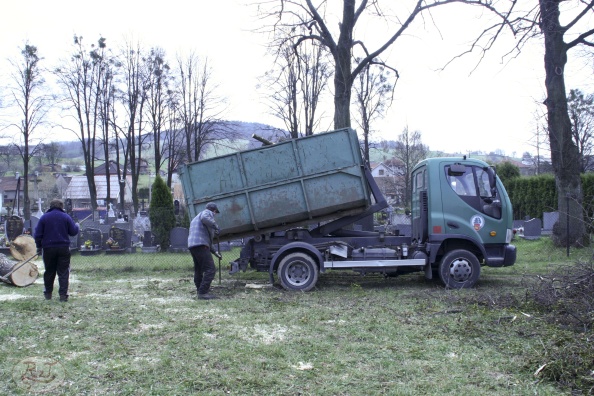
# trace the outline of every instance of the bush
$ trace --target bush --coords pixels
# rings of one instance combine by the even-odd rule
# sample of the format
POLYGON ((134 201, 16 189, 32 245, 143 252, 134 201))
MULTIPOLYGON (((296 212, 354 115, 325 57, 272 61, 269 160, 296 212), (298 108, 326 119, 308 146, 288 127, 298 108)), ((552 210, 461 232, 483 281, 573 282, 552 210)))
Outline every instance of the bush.
POLYGON ((157 175, 152 186, 152 194, 150 204, 149 217, 151 225, 151 232, 155 235, 156 243, 160 245, 163 252, 170 246, 170 235, 171 229, 175 227, 176 221, 174 211, 173 198, 169 189, 161 177, 157 175))

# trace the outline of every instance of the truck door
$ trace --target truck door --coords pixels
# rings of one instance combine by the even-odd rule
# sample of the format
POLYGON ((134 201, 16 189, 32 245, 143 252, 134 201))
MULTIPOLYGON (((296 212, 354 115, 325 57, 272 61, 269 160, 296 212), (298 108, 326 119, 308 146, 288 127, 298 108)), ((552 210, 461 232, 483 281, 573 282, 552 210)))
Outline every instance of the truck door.
POLYGON ((469 165, 452 164, 445 167, 446 177, 450 186, 458 196, 462 200, 477 211, 496 219, 500 219, 502 215, 500 202, 496 185, 494 172, 492 168, 469 165))

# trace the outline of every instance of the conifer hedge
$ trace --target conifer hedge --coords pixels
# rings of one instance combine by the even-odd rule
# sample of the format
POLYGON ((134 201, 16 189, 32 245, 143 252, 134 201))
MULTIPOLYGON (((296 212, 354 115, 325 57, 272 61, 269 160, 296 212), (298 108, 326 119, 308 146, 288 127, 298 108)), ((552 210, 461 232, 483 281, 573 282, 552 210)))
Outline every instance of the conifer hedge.
MULTIPOLYGON (((520 220, 526 217, 543 219, 543 212, 551 212, 557 210, 557 193, 554 175, 543 175, 524 177, 516 177, 505 181, 505 187, 512 203, 514 219, 520 220)), ((583 196, 584 213, 588 218, 592 218, 594 214, 594 173, 588 173, 581 176, 583 196)))

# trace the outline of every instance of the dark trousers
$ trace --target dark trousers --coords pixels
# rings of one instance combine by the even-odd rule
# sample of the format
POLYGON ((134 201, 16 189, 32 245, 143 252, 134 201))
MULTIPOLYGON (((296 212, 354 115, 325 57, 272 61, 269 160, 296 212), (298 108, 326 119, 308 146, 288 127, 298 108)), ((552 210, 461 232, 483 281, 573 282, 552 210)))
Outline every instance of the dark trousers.
POLYGON ((194 281, 198 294, 206 294, 209 290, 216 273, 216 270, 213 258, 209 247, 204 245, 192 247, 189 249, 193 259, 194 265, 194 281))
POLYGON ((52 294, 54 281, 57 273, 59 286, 59 296, 68 296, 70 265, 71 254, 68 246, 64 247, 55 247, 43 248, 43 260, 45 268, 44 279, 44 285, 45 287, 44 294, 52 294))

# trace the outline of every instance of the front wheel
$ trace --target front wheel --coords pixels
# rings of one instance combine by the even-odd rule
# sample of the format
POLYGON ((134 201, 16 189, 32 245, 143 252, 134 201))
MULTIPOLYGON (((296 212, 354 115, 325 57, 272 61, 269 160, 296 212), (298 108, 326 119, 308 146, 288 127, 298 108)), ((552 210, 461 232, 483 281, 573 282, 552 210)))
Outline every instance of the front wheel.
POLYGON ((277 272, 282 287, 287 290, 300 291, 309 291, 314 287, 318 279, 318 266, 314 259, 308 254, 300 252, 292 253, 284 257, 279 264, 277 272))
POLYGON ((480 264, 476 256, 472 253, 466 250, 458 249, 447 253, 442 259, 439 265, 439 276, 444 285, 448 288, 456 289, 469 288, 473 287, 477 282, 480 276, 480 264))

